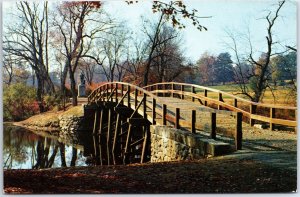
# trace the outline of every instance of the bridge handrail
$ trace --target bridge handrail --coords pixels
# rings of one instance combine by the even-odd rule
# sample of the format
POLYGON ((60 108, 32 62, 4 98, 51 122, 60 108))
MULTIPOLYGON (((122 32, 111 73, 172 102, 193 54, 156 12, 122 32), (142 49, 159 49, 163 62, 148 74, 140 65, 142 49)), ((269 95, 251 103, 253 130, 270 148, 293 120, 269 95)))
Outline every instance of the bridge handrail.
POLYGON ((173 94, 179 94, 189 96, 195 99, 204 99, 206 104, 207 100, 208 101, 218 104, 218 109, 220 105, 229 108, 230 110, 242 112, 244 115, 250 119, 250 124, 253 125, 255 120, 259 120, 261 121, 270 123, 270 129, 273 130, 273 124, 276 124, 296 127, 297 123, 296 120, 287 120, 283 119, 275 118, 275 109, 283 109, 292 110, 296 113, 297 107, 278 106, 253 102, 233 95, 222 91, 211 88, 198 85, 185 83, 169 82, 164 82, 162 83, 158 83, 149 85, 144 87, 146 89, 156 93, 165 93, 169 92, 173 94), (270 116, 259 115, 255 114, 257 106, 262 107, 269 108, 270 112, 270 116), (237 107, 237 101, 241 101, 246 103, 250 105, 250 112, 245 111, 237 107), (207 91, 215 92, 219 94, 219 100, 207 97, 207 91), (235 100, 233 105, 224 102, 223 95, 227 96, 235 100), (204 90, 205 96, 200 95, 195 92, 195 88, 198 88, 204 90), (165 85, 172 85, 172 89, 167 89, 165 85), (189 87, 193 91, 186 91, 185 87, 189 87), (181 87, 181 90, 175 89, 175 85, 181 87), (163 86, 160 89, 159 86, 163 86))
MULTIPOLYGON (((129 83, 121 82, 109 82, 102 84, 99 86, 94 90, 92 92, 88 97, 88 102, 89 100, 93 94, 95 94, 98 90, 100 88, 107 85, 114 84, 121 84, 132 87, 143 93, 144 93, 149 96, 159 101, 159 103, 168 105, 170 107, 176 108, 178 107, 174 105, 167 102, 151 92, 145 89, 135 85, 129 83)), ((217 110, 208 108, 204 108, 200 110, 202 111, 211 112, 219 113, 222 114, 235 115, 235 113, 230 111, 222 110, 217 110)))
POLYGON ((171 82, 163 82, 161 83, 157 83, 145 86, 143 88, 147 90, 148 88, 158 85, 172 85, 172 84, 176 85, 180 85, 193 87, 198 88, 205 90, 212 91, 210 92, 220 93, 223 95, 229 96, 229 97, 240 100, 240 101, 248 103, 254 105, 264 107, 273 108, 284 109, 297 110, 297 107, 295 107, 276 105, 267 104, 256 102, 250 101, 237 96, 231 94, 223 91, 207 87, 194 84, 183 83, 171 82))

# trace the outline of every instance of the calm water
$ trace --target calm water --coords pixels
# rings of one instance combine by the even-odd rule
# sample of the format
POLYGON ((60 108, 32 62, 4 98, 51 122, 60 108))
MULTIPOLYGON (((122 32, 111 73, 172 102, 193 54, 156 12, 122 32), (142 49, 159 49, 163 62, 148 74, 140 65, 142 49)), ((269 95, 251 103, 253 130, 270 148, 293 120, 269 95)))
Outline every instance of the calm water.
MULTIPOLYGON (((30 131, 17 127, 13 126, 9 124, 4 124, 4 129, 3 134, 4 138, 3 143, 3 161, 4 169, 33 169, 48 168, 76 166, 84 166, 91 165, 91 156, 88 151, 86 146, 84 146, 84 141, 80 142, 76 145, 67 144, 63 142, 59 142, 57 137, 49 136, 44 133, 38 134, 38 135, 30 131)), ((91 144, 91 141, 86 143, 91 144)))

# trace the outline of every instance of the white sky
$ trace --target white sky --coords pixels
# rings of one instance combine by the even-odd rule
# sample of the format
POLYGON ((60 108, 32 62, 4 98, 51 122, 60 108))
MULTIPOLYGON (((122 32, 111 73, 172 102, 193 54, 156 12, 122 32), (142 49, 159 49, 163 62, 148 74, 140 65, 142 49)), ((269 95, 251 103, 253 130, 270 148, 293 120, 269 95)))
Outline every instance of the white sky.
MULTIPOLYGON (((185 50, 185 55, 195 62, 204 52, 208 52, 217 55, 222 52, 231 51, 225 46, 226 34, 224 29, 229 29, 234 32, 244 34, 250 29, 251 37, 254 49, 260 53, 266 49, 266 41, 265 37, 267 32, 266 29, 267 25, 266 20, 260 19, 266 16, 268 10, 275 10, 277 7, 277 1, 273 0, 185 0, 184 2, 188 8, 193 8, 198 10, 199 16, 212 16, 212 18, 200 19, 200 23, 209 29, 206 31, 199 31, 193 26, 187 24, 186 29, 182 30, 185 46, 183 46, 185 50)), ((132 5, 128 5, 122 0, 105 1, 104 7, 110 14, 122 20, 126 20, 132 31, 140 31, 140 16, 144 16, 147 18, 154 18, 157 16, 151 12, 151 1, 140 1, 132 5)), ((297 1, 287 1, 280 12, 280 18, 276 22, 274 29, 275 40, 279 40, 284 45, 288 45, 295 46, 297 41, 296 27, 297 23, 297 1)), ((4 15, 15 1, 4 1, 3 8, 4 15)), ((7 20, 4 16, 4 23, 7 20)))

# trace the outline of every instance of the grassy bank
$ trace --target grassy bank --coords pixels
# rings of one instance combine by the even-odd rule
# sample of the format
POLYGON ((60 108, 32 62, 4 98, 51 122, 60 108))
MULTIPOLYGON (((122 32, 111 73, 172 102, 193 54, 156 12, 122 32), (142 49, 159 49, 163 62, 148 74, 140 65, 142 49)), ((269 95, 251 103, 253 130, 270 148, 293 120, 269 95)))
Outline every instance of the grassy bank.
POLYGON ((15 124, 15 125, 24 127, 29 129, 36 130, 45 130, 50 132, 59 130, 59 117, 64 116, 83 116, 83 107, 81 106, 76 106, 74 107, 69 107, 65 112, 64 110, 58 111, 50 111, 43 113, 38 114, 31 117, 23 121, 13 123, 15 124))

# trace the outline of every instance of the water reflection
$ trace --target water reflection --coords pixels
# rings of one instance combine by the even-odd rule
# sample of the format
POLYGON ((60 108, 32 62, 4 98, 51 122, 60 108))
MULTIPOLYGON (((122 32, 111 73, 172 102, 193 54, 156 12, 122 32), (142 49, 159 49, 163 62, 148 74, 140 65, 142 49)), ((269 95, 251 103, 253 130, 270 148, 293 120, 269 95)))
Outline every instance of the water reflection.
POLYGON ((3 155, 4 169, 36 169, 56 167, 79 166, 84 166, 88 165, 87 158, 83 153, 83 146, 77 145, 68 145, 58 141, 57 138, 50 136, 45 136, 37 135, 31 132, 18 127, 15 127, 11 125, 5 124, 4 126, 3 155))

